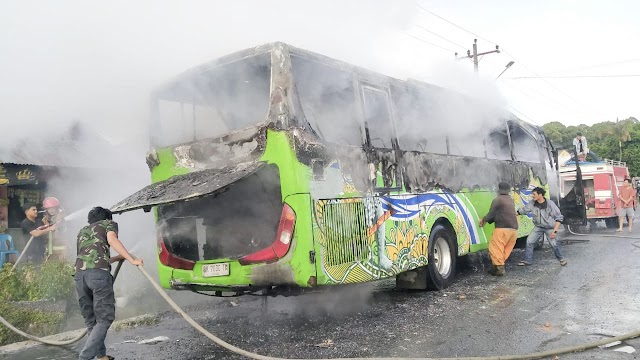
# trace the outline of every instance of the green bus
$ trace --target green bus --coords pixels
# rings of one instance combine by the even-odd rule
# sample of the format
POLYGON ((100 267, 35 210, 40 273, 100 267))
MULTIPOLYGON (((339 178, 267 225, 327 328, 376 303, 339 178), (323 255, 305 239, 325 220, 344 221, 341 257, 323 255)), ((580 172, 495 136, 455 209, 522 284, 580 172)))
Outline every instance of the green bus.
MULTIPOLYGON (((455 279, 457 257, 488 248, 492 226, 477 227, 478 217, 487 212, 499 181, 514 183, 513 195, 518 207, 527 203, 532 186, 549 186, 557 176, 552 147, 541 129, 514 118, 497 119, 492 128, 482 127, 463 137, 461 129, 447 129, 440 104, 445 96, 457 99, 453 106, 462 107, 469 100, 436 86, 412 80, 402 81, 279 42, 241 51, 184 72, 154 91, 151 102, 151 150, 146 157, 153 183, 112 207, 115 214, 138 209, 154 212, 157 221, 159 279, 164 288, 211 291, 220 296, 259 292, 277 294, 329 285, 367 282, 396 276, 398 287, 443 289, 455 279)), ((526 236, 534 226, 527 216, 519 217, 519 236, 526 236)))

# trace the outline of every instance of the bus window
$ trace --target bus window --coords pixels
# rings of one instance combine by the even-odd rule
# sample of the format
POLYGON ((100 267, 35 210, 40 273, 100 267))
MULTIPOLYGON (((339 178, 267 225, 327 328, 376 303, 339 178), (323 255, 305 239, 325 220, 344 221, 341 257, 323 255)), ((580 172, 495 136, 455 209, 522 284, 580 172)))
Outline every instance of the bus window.
POLYGON ((191 141, 194 139, 192 127, 192 122, 188 115, 190 114, 185 114, 185 106, 188 113, 192 108, 192 104, 185 105, 184 103, 172 101, 159 100, 157 104, 158 114, 158 119, 161 130, 161 138, 163 144, 176 144, 191 141))
POLYGON ((511 153, 506 125, 503 129, 499 130, 495 130, 489 133, 486 139, 487 156, 489 159, 504 160, 512 160, 511 153))
POLYGON ((218 108, 209 106, 203 106, 195 105, 195 117, 198 121, 195 122, 196 130, 195 134, 197 140, 208 138, 216 137, 230 132, 230 130, 224 121, 218 108))
POLYGON ((161 129, 159 141, 161 146, 172 145, 205 138, 216 137, 266 121, 270 94, 270 53, 264 53, 227 64, 214 67, 199 68, 184 75, 157 92, 157 115, 161 129))
POLYGON ((449 142, 449 154, 454 155, 474 157, 485 158, 485 154, 484 137, 479 130, 478 132, 461 135, 455 133, 448 136, 449 142))
POLYGON ((352 74, 320 63, 291 54, 291 60, 294 80, 298 97, 305 117, 314 130, 326 141, 335 143, 360 146, 364 143, 360 124, 358 120, 354 87, 352 74))
POLYGON ((539 148, 536 140, 533 135, 514 122, 509 121, 509 130, 513 147, 513 151, 514 159, 518 161, 540 163, 541 161, 539 148))
POLYGON ((391 96, 396 116, 396 127, 400 149, 407 151, 411 151, 428 152, 440 154, 447 154, 447 149, 446 136, 434 123, 433 112, 431 108, 431 101, 426 91, 412 88, 407 88, 395 86, 391 86, 391 96))
POLYGON ((364 111, 365 124, 367 128, 370 139, 370 145, 375 148, 381 148, 392 149, 392 144, 393 132, 389 110, 389 102, 386 92, 372 87, 364 86, 363 91, 364 111))

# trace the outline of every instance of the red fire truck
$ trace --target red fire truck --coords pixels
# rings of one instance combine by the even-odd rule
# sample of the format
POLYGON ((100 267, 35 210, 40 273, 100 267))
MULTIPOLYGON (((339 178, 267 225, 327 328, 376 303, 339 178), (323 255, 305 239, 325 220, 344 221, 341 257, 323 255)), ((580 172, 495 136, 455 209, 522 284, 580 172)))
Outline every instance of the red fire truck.
MULTIPOLYGON (((587 219, 592 226, 599 220, 604 220, 607 227, 614 228, 619 226, 618 210, 620 206, 619 190, 625 178, 629 178, 629 172, 625 162, 606 159, 602 161, 594 162, 580 162, 579 165, 581 169, 585 200, 584 200, 586 211, 587 219)), ((560 190, 563 197, 572 189, 575 183, 576 175, 576 166, 574 161, 567 161, 564 165, 559 168, 560 176, 560 190)))

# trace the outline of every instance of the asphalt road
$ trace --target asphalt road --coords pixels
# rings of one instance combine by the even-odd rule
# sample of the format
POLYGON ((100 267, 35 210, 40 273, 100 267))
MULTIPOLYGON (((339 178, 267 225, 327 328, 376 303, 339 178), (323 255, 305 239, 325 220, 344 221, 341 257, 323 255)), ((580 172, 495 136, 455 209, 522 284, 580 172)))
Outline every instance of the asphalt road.
MULTIPOLYGON (((522 255, 522 249, 515 250, 507 265, 507 275, 499 279, 485 274, 489 262, 486 252, 461 263, 457 282, 446 291, 436 292, 421 291, 401 292, 393 289, 393 281, 332 289, 324 293, 285 298, 269 298, 265 310, 261 297, 220 299, 194 295, 186 309, 205 328, 235 346, 261 354, 289 358, 384 357, 443 357, 524 354, 579 344, 638 330, 640 325, 640 232, 626 233, 622 234, 638 238, 606 237, 617 234, 606 229, 579 239, 588 242, 571 242, 563 247, 569 265, 561 267, 548 247, 535 253, 534 265, 527 267, 515 266, 522 255)), ((244 359, 215 345, 194 330, 178 316, 170 312, 162 312, 158 323, 110 332, 107 339, 108 353, 118 359, 244 359), (151 346, 135 342, 164 335, 169 339, 151 346)), ((77 359, 77 348, 64 349, 40 346, 16 353, 0 355, 1 359, 77 359)), ((623 343, 637 350, 632 354, 605 349, 595 349, 580 353, 561 355, 559 359, 636 359, 640 350, 640 338, 623 343)), ((568 233, 564 238, 578 239, 568 233)))

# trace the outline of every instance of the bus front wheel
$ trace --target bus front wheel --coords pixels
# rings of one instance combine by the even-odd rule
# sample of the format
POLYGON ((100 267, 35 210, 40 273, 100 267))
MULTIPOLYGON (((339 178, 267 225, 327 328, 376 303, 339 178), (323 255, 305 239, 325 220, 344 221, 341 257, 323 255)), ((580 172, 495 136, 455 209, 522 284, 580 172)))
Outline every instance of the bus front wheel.
POLYGON ((436 290, 441 290, 446 288, 452 284, 455 278, 456 269, 457 251, 455 238, 449 229, 442 224, 438 224, 432 229, 429 241, 428 250, 428 269, 429 275, 427 285, 429 289, 436 290))

